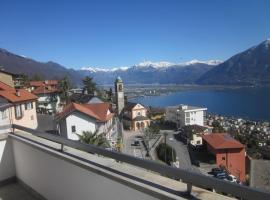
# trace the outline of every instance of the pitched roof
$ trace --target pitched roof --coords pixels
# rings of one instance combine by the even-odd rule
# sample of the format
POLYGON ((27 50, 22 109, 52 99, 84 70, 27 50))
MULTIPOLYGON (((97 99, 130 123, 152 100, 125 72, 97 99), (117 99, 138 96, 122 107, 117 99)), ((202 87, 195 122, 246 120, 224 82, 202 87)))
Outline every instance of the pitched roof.
POLYGON ((98 120, 98 121, 103 122, 110 120, 114 115, 113 113, 108 114, 108 112, 110 109, 111 105, 108 103, 100 103, 90 104, 86 104, 70 103, 70 104, 66 106, 62 112, 58 114, 57 118, 62 118, 68 115, 74 111, 78 111, 87 115, 98 120))
POLYGON ((215 149, 229 149, 240 148, 244 148, 244 145, 242 144, 238 141, 232 138, 229 134, 225 133, 213 133, 211 134, 205 135, 201 135, 201 136, 203 139, 205 141, 211 146, 215 149))
POLYGON ((145 106, 143 106, 143 105, 139 103, 127 102, 125 106, 125 110, 131 110, 138 104, 139 104, 143 107, 145 108, 145 106))
POLYGON ((54 93, 59 92, 59 90, 54 88, 49 88, 43 85, 41 86, 40 86, 31 92, 34 94, 43 94, 54 93))
POLYGON ((86 103, 102 103, 104 102, 97 97, 89 94, 75 93, 70 96, 70 100, 73 102, 85 104, 86 103))
POLYGON ((58 81, 56 80, 46 80, 44 81, 30 81, 30 86, 37 87, 45 85, 57 85, 58 83, 58 81))
POLYGON ((0 96, 6 99, 7 100, 12 103, 22 102, 23 101, 36 100, 38 97, 35 95, 23 89, 16 90, 12 87, 7 85, 4 83, 0 81, 0 96), (16 95, 19 93, 21 95, 16 95))

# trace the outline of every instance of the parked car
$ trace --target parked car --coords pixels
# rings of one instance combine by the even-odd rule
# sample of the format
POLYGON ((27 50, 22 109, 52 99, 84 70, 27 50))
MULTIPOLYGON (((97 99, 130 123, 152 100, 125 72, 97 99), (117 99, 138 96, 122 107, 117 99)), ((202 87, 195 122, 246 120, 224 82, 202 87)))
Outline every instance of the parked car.
POLYGON ((140 146, 140 142, 138 141, 133 141, 135 142, 130 145, 132 146, 140 146))
POLYGON ((222 173, 226 172, 226 171, 220 168, 213 168, 211 171, 211 173, 215 176, 220 173, 222 173))
POLYGON ((238 183, 239 182, 237 178, 233 175, 228 175, 226 178, 226 180, 234 183, 238 183))
POLYGON ((226 174, 228 173, 223 173, 225 172, 221 173, 220 173, 214 176, 216 178, 224 180, 226 179, 228 175, 226 174))

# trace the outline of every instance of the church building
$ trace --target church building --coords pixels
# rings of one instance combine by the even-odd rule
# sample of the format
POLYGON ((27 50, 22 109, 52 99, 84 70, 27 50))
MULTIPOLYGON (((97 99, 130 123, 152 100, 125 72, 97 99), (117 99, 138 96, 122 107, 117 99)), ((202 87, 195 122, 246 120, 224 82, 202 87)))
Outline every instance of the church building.
POLYGON ((150 126, 150 120, 147 116, 147 109, 141 104, 137 103, 125 102, 124 93, 123 80, 119 77, 118 77, 115 82, 115 90, 116 102, 117 112, 118 116, 122 119, 123 125, 125 129, 134 130, 132 131, 142 130, 147 127, 150 126))

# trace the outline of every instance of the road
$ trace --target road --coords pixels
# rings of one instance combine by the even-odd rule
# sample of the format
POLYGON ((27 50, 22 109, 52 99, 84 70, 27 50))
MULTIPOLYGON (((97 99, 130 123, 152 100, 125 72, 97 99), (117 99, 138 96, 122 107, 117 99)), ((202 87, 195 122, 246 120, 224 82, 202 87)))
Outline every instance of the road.
POLYGON ((163 131, 160 133, 164 133, 164 132, 168 133, 167 139, 167 143, 175 149, 177 155, 175 156, 177 157, 176 160, 179 161, 179 168, 183 169, 190 170, 197 172, 200 172, 198 168, 197 167, 192 165, 191 162, 188 150, 186 144, 185 146, 182 142, 175 140, 174 135, 177 132, 169 130, 171 131, 163 131))
POLYGON ((146 153, 142 144, 141 142, 140 145, 141 146, 133 146, 130 144, 134 143, 136 136, 138 136, 138 135, 142 136, 142 134, 138 132, 131 131, 127 131, 123 130, 123 148, 122 152, 126 154, 134 156, 134 157, 145 158, 145 155, 146 153))

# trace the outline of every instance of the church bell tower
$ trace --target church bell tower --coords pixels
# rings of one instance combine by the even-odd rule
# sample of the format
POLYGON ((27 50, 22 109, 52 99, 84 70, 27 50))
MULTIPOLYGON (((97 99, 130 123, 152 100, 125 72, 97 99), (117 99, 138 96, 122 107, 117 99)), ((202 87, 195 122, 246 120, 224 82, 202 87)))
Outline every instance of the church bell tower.
POLYGON ((122 113, 124 108, 125 103, 124 102, 124 91, 123 82, 121 78, 119 77, 118 76, 115 82, 115 93, 116 99, 117 113, 120 117, 122 113))

